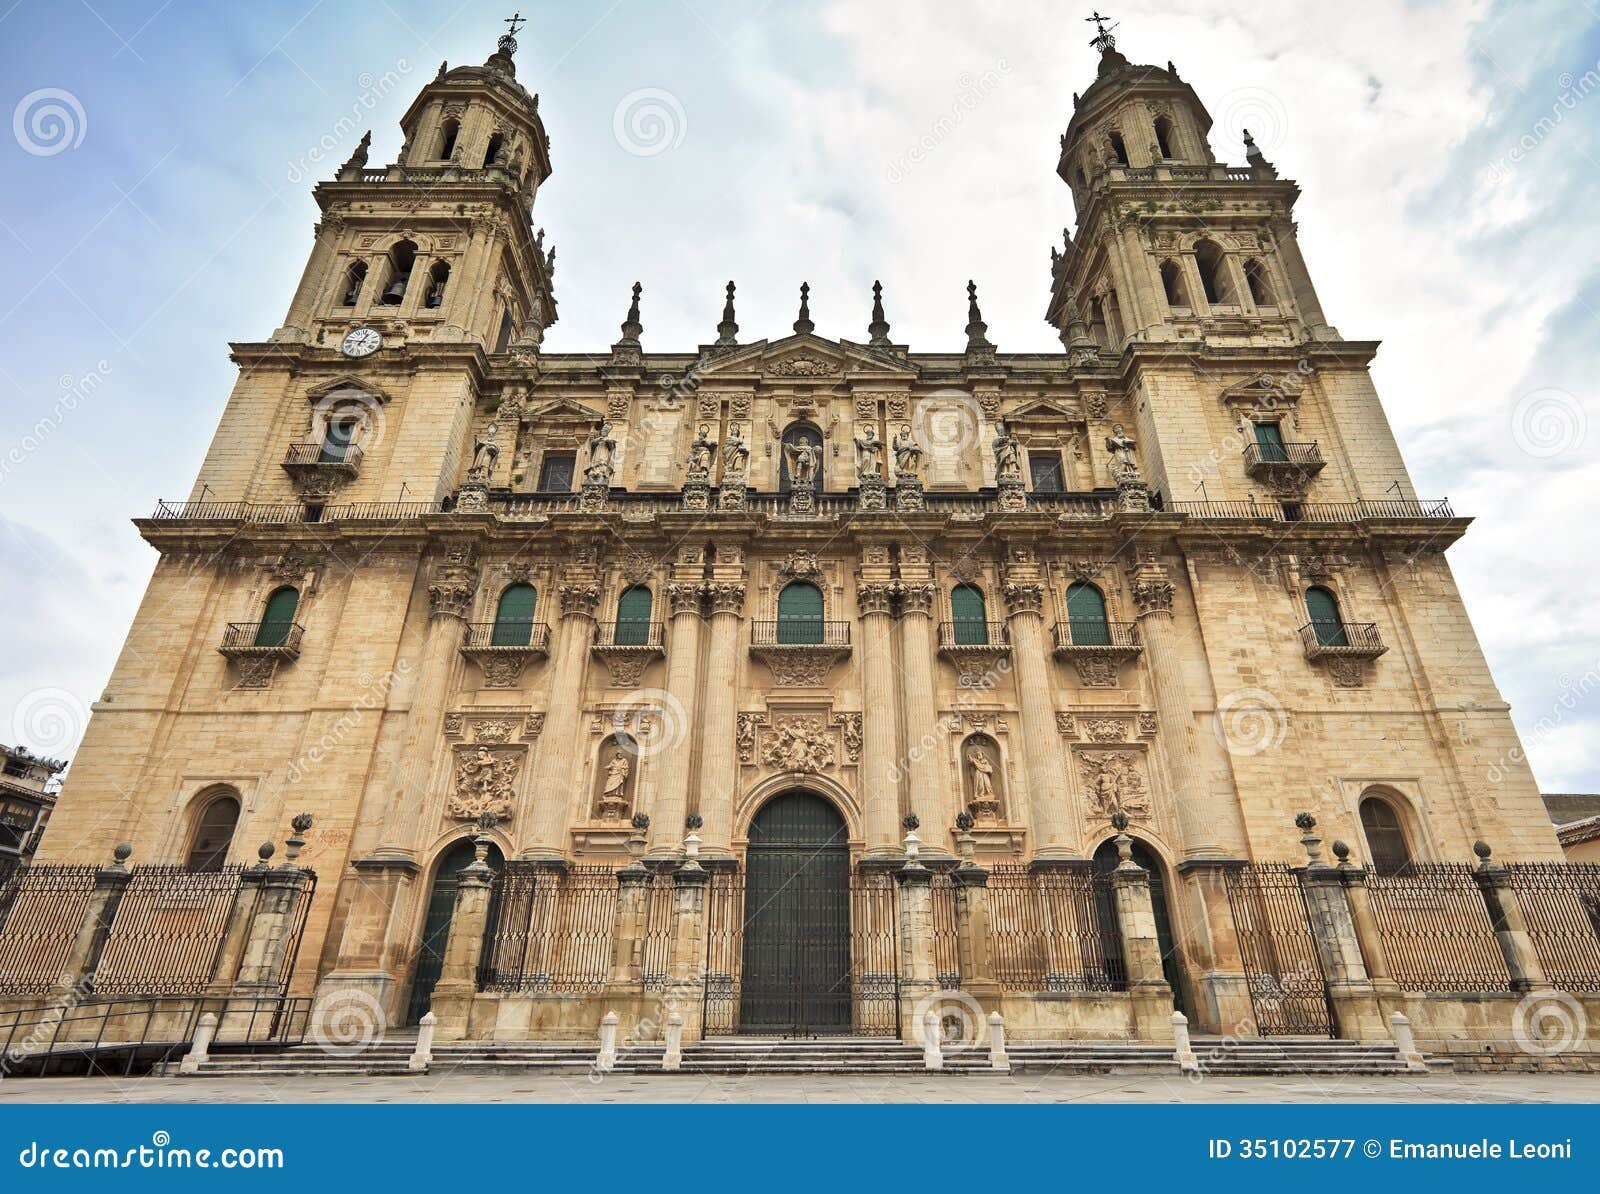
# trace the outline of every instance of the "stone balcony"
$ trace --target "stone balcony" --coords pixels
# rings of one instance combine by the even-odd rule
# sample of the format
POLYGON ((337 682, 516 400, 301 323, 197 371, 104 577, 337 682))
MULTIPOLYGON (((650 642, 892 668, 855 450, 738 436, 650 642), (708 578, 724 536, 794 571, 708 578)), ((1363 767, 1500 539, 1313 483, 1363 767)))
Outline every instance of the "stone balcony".
POLYGON ((1057 623, 1053 628, 1052 651, 1056 658, 1072 663, 1084 687, 1116 687, 1122 664, 1137 657, 1144 649, 1136 624, 1131 622, 1110 622, 1097 619, 1070 619, 1057 623))
POLYGON ((516 688, 527 662, 543 660, 548 655, 549 627, 541 622, 503 622, 499 623, 469 623, 464 630, 461 654, 479 666, 484 674, 487 688, 516 688))
POLYGON ((613 687, 634 687, 638 685, 646 668, 654 661, 664 657, 664 627, 661 622, 596 622, 591 652, 607 665, 613 687))
POLYGON ((938 652, 940 657, 954 664, 964 687, 973 687, 996 668, 998 661, 1011 655, 1011 647, 1007 622, 960 621, 940 623, 939 629, 938 652))
POLYGON ((334 446, 317 443, 297 443, 289 446, 282 466, 289 476, 297 491, 309 500, 325 500, 343 486, 359 477, 363 453, 358 444, 334 446))
POLYGON ((258 688, 267 686, 280 663, 291 662, 299 657, 305 627, 296 622, 251 622, 247 623, 228 623, 218 651, 238 669, 240 688, 258 688))
POLYGON ((1307 443, 1260 444, 1252 443, 1247 445, 1243 454, 1245 470, 1251 477, 1266 484, 1275 491, 1303 487, 1327 466, 1316 441, 1307 443))
POLYGON ((1306 659, 1313 662, 1337 658, 1369 661, 1378 658, 1388 651, 1375 624, 1368 623, 1321 622, 1312 621, 1299 628, 1306 659))
POLYGON ((750 654, 768 666, 778 687, 820 687, 825 684, 830 668, 851 654, 851 623, 796 619, 791 621, 756 621, 751 624, 750 654))

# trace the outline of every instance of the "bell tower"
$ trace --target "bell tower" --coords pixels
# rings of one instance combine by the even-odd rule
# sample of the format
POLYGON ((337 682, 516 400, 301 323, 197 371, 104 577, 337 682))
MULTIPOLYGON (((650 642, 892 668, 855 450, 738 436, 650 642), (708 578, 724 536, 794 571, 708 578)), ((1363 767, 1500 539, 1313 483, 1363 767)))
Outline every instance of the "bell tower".
POLYGON ((370 131, 332 181, 321 182, 313 193, 322 214, 315 245, 285 322, 272 339, 331 347, 397 347, 429 343, 474 344, 490 353, 537 346, 556 315, 551 278, 555 256, 532 229, 532 208, 539 188, 551 173, 548 139, 539 114, 538 99, 517 81, 514 60, 518 17, 483 65, 448 68, 445 63, 400 119, 405 139, 396 162, 384 168, 369 168, 370 131))
POLYGON ((1094 45, 1101 53, 1096 80, 1074 100, 1074 112, 1061 139, 1057 172, 1071 190, 1078 228, 1053 255, 1052 299, 1046 316, 1073 353, 1119 352, 1131 342, 1202 340, 1209 344, 1264 345, 1338 339, 1338 332, 1327 324, 1297 244, 1292 212, 1300 191, 1292 181, 1281 179, 1246 133, 1247 165, 1234 167, 1218 164, 1208 138, 1212 120, 1198 96, 1170 61, 1165 67, 1134 65, 1117 49, 1115 36, 1097 13, 1094 45))

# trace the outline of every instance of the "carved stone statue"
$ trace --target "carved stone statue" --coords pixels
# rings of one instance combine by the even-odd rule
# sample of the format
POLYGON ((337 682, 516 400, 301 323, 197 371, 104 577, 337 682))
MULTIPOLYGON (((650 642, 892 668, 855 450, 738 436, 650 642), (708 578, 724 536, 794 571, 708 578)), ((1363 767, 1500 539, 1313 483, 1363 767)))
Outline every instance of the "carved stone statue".
POLYGON ((858 480, 866 480, 880 477, 884 451, 884 445, 874 425, 867 423, 857 430, 854 438, 856 471, 858 480))
POLYGON ((1117 474, 1137 474, 1138 466, 1133 456, 1133 450, 1138 442, 1126 434, 1122 425, 1118 424, 1113 427, 1113 434, 1106 439, 1106 448, 1115 455, 1114 470, 1117 474))
POLYGON ((974 802, 994 800, 995 795, 993 780, 993 765, 987 754, 981 747, 973 746, 967 750, 967 759, 972 771, 972 789, 974 802))
POLYGON ((718 443, 710 434, 709 424, 701 424, 696 437, 691 446, 689 464, 689 469, 692 474, 708 475, 711 469, 718 443))
POLYGON ((614 474, 616 441, 611 435, 611 423, 604 420, 588 441, 588 461, 584 476, 588 483, 598 485, 609 485, 614 474))
POLYGON ((895 436, 892 446, 894 452, 897 477, 918 478, 921 468, 923 450, 916 440, 909 424, 903 424, 895 436))
POLYGON ((777 771, 819 772, 834 764, 835 748, 832 734, 818 718, 790 717, 779 720, 763 738, 762 760, 777 771))
POLYGON ((728 432, 729 438, 723 446, 723 475, 726 480, 742 480, 748 471, 749 449, 742 436, 739 423, 732 423, 728 432))
POLYGON ((485 429, 482 435, 475 439, 474 451, 470 472, 475 477, 486 478, 491 474, 498 459, 500 450, 496 442, 499 425, 492 421, 485 429))
POLYGON ((993 446, 996 468, 997 482, 1020 482, 1022 478, 1020 459, 1020 451, 1018 442, 1010 433, 1004 422, 997 420, 993 446))
POLYGON ((602 817, 609 819, 621 819, 628 810, 627 787, 631 772, 631 761, 621 748, 614 750, 606 767, 599 808, 602 817))
POLYGON ((481 744, 473 751, 463 756, 457 764, 455 791, 447 803, 447 813, 455 819, 476 820, 486 811, 502 821, 512 817, 515 794, 515 783, 522 757, 520 753, 496 753, 481 744))
POLYGON ((791 485, 794 489, 811 490, 816 488, 817 472, 820 461, 820 448, 806 442, 784 444, 784 451, 788 466, 791 485))

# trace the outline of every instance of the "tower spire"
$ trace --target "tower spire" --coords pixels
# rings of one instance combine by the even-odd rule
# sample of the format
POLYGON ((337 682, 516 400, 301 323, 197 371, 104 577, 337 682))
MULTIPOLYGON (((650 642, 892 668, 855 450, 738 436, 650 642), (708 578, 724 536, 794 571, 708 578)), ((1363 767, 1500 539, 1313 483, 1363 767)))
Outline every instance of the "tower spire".
POLYGON ((815 326, 810 317, 808 302, 809 290, 809 284, 802 282, 800 289, 800 304, 798 317, 792 326, 795 332, 801 334, 809 334, 814 332, 815 326))
POLYGON ((869 343, 874 346, 885 347, 890 345, 888 334, 890 327, 886 319, 882 301, 882 282, 875 280, 873 287, 873 297, 872 320, 868 328, 870 338, 869 343))
POLYGON ((642 293, 642 285, 636 281, 632 286, 631 302, 624 322, 621 326, 625 341, 635 344, 639 344, 639 338, 642 332, 642 325, 640 315, 640 297, 642 293))
POLYGON ((969 303, 968 316, 968 323, 965 330, 968 337, 967 349, 968 353, 994 349, 993 345, 986 339, 987 324, 983 321, 977 298, 977 289, 975 281, 969 280, 967 290, 969 303))
POLYGON ((732 347, 737 345, 736 336, 738 325, 735 319, 735 281, 729 280, 726 286, 726 299, 722 315, 722 320, 717 326, 718 336, 716 347, 732 347))

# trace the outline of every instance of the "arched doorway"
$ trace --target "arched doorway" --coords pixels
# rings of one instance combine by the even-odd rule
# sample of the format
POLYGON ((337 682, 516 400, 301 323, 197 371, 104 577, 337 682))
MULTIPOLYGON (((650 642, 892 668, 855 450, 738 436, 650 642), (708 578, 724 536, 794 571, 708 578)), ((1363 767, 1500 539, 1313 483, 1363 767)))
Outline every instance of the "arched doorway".
MULTIPOLYGON (((456 899, 459 873, 476 857, 472 838, 464 838, 451 846, 439 859, 429 897, 423 929, 416 955, 411 995, 405 1024, 415 1025, 430 1008, 432 993, 440 977, 456 899)), ((502 853, 491 844, 488 854, 489 864, 499 870, 502 865, 502 853)), ((493 925, 494 919, 492 908, 487 924, 493 925)))
MULTIPOLYGON (((1147 871, 1149 877, 1150 891, 1164 976, 1172 989, 1175 1010, 1186 1011, 1182 963, 1175 949, 1175 939, 1165 891, 1164 868, 1157 854, 1144 842, 1134 838, 1132 845, 1132 860, 1147 871)), ((1093 856, 1092 865, 1096 875, 1110 875, 1120 861, 1115 839, 1108 839, 1100 845, 1093 856)), ((1102 902, 1101 917, 1109 915, 1113 924, 1116 919, 1114 891, 1101 885, 1097 898, 1102 902)))
POLYGON ((760 809, 750 827, 746 874, 743 950, 739 1024, 741 1032, 797 1035, 849 1033, 852 1024, 850 935, 850 867, 846 824, 831 803, 816 794, 797 790, 776 797, 760 809))

